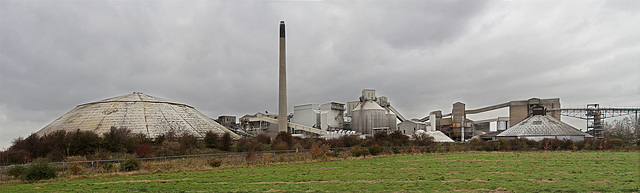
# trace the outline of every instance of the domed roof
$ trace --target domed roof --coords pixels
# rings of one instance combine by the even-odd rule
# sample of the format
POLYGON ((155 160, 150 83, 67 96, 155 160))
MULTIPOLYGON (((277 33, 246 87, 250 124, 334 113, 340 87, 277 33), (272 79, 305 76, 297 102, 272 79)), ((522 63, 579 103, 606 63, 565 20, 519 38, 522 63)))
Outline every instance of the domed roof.
POLYGON ((577 129, 548 115, 533 115, 501 133, 496 136, 501 137, 505 137, 538 136, 579 136, 592 137, 592 136, 577 129))
POLYGON ((141 133, 150 138, 154 138, 171 130, 175 132, 179 135, 183 133, 188 133, 198 137, 204 137, 209 130, 221 135, 226 132, 230 133, 233 138, 239 138, 239 136, 229 130, 189 105, 172 102, 167 100, 151 96, 138 92, 134 93, 79 105, 67 113, 43 128, 36 133, 40 136, 60 130, 71 132, 78 130, 83 131, 91 131, 101 135, 110 131, 110 127, 125 127, 132 130, 133 133, 141 133))

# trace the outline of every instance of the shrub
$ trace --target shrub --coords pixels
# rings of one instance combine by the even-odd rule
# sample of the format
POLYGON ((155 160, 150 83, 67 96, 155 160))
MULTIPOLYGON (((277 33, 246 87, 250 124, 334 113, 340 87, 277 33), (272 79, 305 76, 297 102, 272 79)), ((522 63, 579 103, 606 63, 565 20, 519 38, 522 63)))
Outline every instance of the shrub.
POLYGON ((121 170, 126 172, 127 171, 132 171, 139 170, 140 168, 140 162, 138 160, 132 159, 127 159, 121 166, 121 170))
POLYGON ((232 144, 232 140, 230 135, 227 131, 222 137, 220 147, 221 150, 226 151, 230 151, 231 149, 232 144))
POLYGON ((381 153, 383 149, 383 148, 378 145, 375 145, 373 146, 368 149, 370 154, 373 156, 375 156, 381 153))
POLYGON ((22 166, 14 166, 7 171, 7 175, 12 176, 14 178, 18 179, 22 178, 25 174, 26 170, 26 168, 22 166))
POLYGON ((344 145, 341 139, 342 138, 333 138, 325 140, 325 144, 329 145, 332 148, 339 148, 344 147, 344 145))
POLYGON ((51 161, 59 162, 64 160, 65 156, 64 157, 64 152, 60 149, 58 148, 56 148, 52 150, 47 156, 51 161))
POLYGON ((114 167, 112 163, 107 163, 102 167, 105 171, 109 171, 113 170, 114 167))
POLYGON ((355 146, 350 149, 350 151, 351 155, 355 157, 365 156, 370 154, 369 150, 365 149, 363 149, 359 146, 355 146))
POLYGON ((614 148, 620 148, 624 146, 625 144, 623 140, 621 139, 610 139, 609 141, 614 148))
POLYGON ((435 142, 433 137, 426 134, 427 133, 422 133, 420 134, 413 134, 412 137, 414 140, 414 145, 421 146, 433 146, 435 142))
POLYGON ((255 151, 259 151, 262 149, 262 145, 258 142, 257 143, 256 138, 242 137, 244 138, 239 139, 236 144, 236 151, 241 152, 255 151))
POLYGON ((271 142, 271 138, 268 136, 264 134, 259 134, 255 137, 258 142, 264 144, 270 144, 271 142))
POLYGON ((278 140, 275 140, 272 144, 272 149, 275 150, 287 150, 288 148, 286 142, 278 140))
POLYGON ((180 149, 180 145, 179 143, 174 141, 164 140, 160 146, 158 148, 156 152, 158 156, 168 156, 175 155, 179 154, 180 149))
MULTIPOLYGON (((384 146, 390 146, 391 144, 391 139, 392 139, 390 135, 387 132, 381 131, 374 134, 374 139, 376 144, 384 146)), ((372 144, 371 146, 373 146, 372 144)))
POLYGON ((32 154, 29 152, 25 150, 18 150, 10 149, 4 152, 3 152, 1 157, 2 161, 2 165, 9 164, 22 164, 27 163, 31 161, 32 154))
POLYGON ((74 163, 69 169, 69 172, 70 170, 71 174, 76 175, 82 174, 84 170, 84 166, 83 168, 80 164, 76 163, 74 163))
POLYGON ((146 162, 143 164, 143 168, 146 170, 151 170, 153 167, 153 163, 151 162, 146 162))
POLYGON ((179 139, 180 145, 181 143, 181 148, 183 153, 189 153, 189 149, 190 150, 197 148, 198 148, 198 141, 197 137, 189 133, 185 132, 183 132, 179 139))
POLYGON ((205 135, 204 141, 207 148, 218 148, 218 142, 219 138, 218 134, 211 132, 213 131, 208 131, 205 135))
POLYGON ((147 158, 153 156, 154 151, 153 150, 150 144, 146 143, 141 145, 140 145, 135 152, 135 155, 140 158, 147 158))
POLYGON ((344 147, 352 147, 360 144, 362 141, 359 136, 355 135, 346 135, 342 136, 338 139, 341 139, 342 143, 343 143, 344 147))
POLYGON ((216 158, 212 158, 207 161, 207 162, 209 165, 210 166, 215 168, 216 167, 220 167, 222 164, 222 160, 216 158))
POLYGON ((325 160, 328 160, 328 156, 333 154, 334 153, 329 150, 329 145, 325 144, 321 145, 318 145, 316 142, 311 149, 310 153, 312 157, 312 159, 316 159, 321 158, 325 160))
POLYGON ((56 177, 57 175, 55 169, 48 164, 43 162, 39 162, 37 163, 31 164, 27 169, 25 173, 25 180, 29 182, 35 182, 41 180, 51 179, 56 177))
POLYGON ((402 132, 398 130, 396 130, 389 135, 391 138, 391 143, 395 146, 404 146, 409 144, 409 137, 406 135, 402 134, 402 132))
POLYGON ((126 152, 128 144, 131 142, 131 130, 125 127, 118 128, 114 126, 112 126, 109 132, 105 133, 103 136, 105 144, 105 148, 112 152, 126 152))
POLYGON ((292 147, 293 145, 293 138, 291 134, 291 133, 283 131, 282 131, 278 133, 274 141, 274 143, 280 142, 284 142, 286 144, 287 148, 287 149, 292 147))

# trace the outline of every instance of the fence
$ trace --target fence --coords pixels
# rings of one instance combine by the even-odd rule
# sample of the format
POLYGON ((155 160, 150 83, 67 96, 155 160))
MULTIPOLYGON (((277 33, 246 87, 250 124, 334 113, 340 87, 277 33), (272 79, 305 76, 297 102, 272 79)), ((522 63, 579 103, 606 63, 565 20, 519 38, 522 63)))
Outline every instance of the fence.
MULTIPOLYGON (((310 149, 300 149, 298 150, 264 151, 256 152, 241 152, 208 154, 186 155, 143 158, 139 158, 133 159, 140 162, 140 169, 153 172, 166 172, 195 171, 210 168, 208 161, 213 158, 218 159, 222 161, 222 167, 234 167, 254 165, 264 165, 282 162, 300 162, 313 160, 310 149)), ((74 161, 68 162, 53 162, 49 163, 62 175, 84 175, 117 173, 121 172, 122 166, 128 159, 114 159, 109 160, 74 161)), ((448 147, 448 145, 443 146, 418 146, 396 147, 386 147, 382 148, 380 153, 385 153, 389 154, 406 152, 431 152, 439 147, 448 147)), ((350 157, 350 147, 345 148, 335 148, 329 149, 334 153, 333 157, 350 157)), ((10 168, 18 166, 26 166, 27 164, 20 165, 0 166, 0 180, 7 180, 9 179, 6 173, 10 168)), ((368 147, 362 147, 363 150, 368 150, 368 147)))

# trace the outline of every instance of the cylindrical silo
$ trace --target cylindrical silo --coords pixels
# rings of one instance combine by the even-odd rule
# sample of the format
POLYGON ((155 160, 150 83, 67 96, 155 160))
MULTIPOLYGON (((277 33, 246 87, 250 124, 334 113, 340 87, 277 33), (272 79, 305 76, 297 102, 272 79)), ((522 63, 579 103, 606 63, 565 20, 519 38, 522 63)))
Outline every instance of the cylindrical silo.
POLYGON ((364 134, 372 134, 372 128, 389 127, 386 114, 386 110, 376 103, 372 101, 362 101, 353 111, 352 120, 352 127, 356 132, 364 134))

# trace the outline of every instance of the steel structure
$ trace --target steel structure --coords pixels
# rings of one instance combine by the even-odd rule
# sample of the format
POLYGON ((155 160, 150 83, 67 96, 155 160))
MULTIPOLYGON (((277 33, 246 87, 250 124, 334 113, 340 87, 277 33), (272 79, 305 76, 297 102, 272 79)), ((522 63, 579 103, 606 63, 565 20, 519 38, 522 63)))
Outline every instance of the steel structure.
POLYGON ((572 117, 587 120, 587 133, 591 134, 598 139, 606 138, 606 134, 603 127, 604 119, 608 118, 633 115, 636 117, 636 121, 638 121, 638 113, 640 110, 640 108, 601 108, 599 104, 587 104, 586 108, 569 108, 547 109, 548 112, 559 111, 562 116, 572 117))

